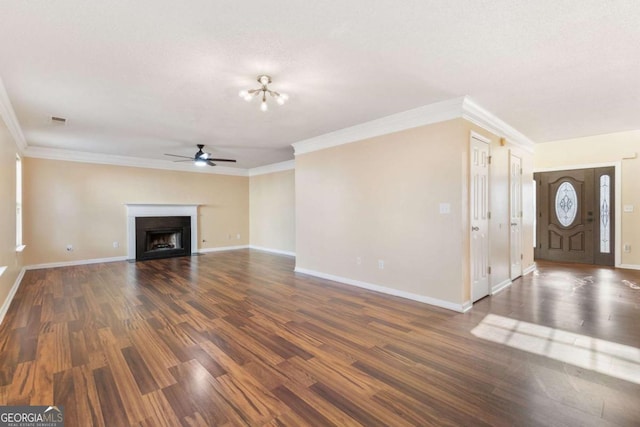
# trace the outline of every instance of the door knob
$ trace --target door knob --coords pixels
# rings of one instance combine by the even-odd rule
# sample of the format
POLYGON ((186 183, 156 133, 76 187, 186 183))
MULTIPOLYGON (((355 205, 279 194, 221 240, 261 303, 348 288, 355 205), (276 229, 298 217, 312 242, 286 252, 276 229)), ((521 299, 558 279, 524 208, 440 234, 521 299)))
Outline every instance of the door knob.
POLYGON ((512 223, 509 225, 513 226, 517 226, 519 224, 517 223, 512 223))
POLYGON ((475 226, 473 226, 472 229, 472 231, 479 231, 479 227, 475 226))

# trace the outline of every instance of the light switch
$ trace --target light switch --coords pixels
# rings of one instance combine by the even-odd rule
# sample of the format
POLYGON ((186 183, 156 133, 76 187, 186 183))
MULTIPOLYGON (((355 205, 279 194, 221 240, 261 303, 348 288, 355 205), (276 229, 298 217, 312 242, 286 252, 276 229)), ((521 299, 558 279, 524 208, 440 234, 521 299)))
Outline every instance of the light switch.
POLYGON ((442 214, 449 214, 451 211, 451 207, 450 203, 440 203, 439 206, 439 213, 442 214))
POLYGON ((634 210, 634 205, 624 205, 623 210, 625 212, 633 212, 634 210))

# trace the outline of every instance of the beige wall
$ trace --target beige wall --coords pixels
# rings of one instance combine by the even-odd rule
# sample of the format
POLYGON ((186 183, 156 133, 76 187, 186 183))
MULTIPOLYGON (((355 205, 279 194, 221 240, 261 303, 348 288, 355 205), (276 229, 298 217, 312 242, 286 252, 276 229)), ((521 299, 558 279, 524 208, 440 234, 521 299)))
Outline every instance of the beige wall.
POLYGON ((0 267, 8 267, 0 278, 0 307, 4 304, 11 289, 19 275, 23 265, 22 254, 16 252, 16 161, 17 147, 2 117, 0 117, 0 267))
POLYGON ((25 253, 25 264, 29 265, 122 256, 127 254, 126 226, 127 222, 125 203, 170 203, 199 204, 199 231, 198 242, 201 249, 249 244, 249 177, 243 177, 183 172, 27 158, 24 161, 24 194, 25 228, 24 239, 27 246, 25 253), (74 246, 72 253, 65 250, 68 243, 74 246), (119 242, 120 248, 113 248, 113 241, 119 242))
MULTIPOLYGON (((472 130, 492 140, 492 153, 496 158, 491 167, 492 197, 491 245, 492 285, 509 280, 508 154, 510 150, 522 157, 524 169, 525 197, 531 197, 532 155, 509 144, 501 147, 498 137, 462 119, 456 119, 296 156, 296 268, 379 286, 460 306, 470 300, 469 255, 469 138, 472 130), (439 214, 439 203, 450 203, 451 214, 439 214), (384 269, 378 269, 378 260, 384 260, 384 269)), ((527 212, 523 221, 525 268, 533 264, 532 242, 532 212, 527 212)))
POLYGON ((621 171, 621 198, 616 205, 619 210, 625 205, 633 205, 633 212, 621 212, 621 225, 622 239, 616 246, 616 250, 620 252, 622 265, 640 269, 640 130, 632 131, 537 144, 535 148, 535 170, 558 169, 570 169, 578 167, 600 166, 604 163, 618 163, 621 171), (621 250, 624 244, 631 244, 631 252, 625 253, 621 250), (625 159, 635 156, 633 159, 625 159))
POLYGON ((254 176, 250 178, 250 237, 251 246, 285 252, 295 252, 295 175, 294 170, 287 170, 278 172, 254 176))

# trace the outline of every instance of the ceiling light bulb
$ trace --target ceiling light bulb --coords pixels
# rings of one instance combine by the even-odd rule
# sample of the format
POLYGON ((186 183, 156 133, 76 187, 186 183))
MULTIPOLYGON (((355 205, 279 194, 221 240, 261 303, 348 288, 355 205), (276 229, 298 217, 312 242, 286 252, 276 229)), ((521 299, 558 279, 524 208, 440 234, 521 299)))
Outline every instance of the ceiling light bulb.
POLYGON ((265 75, 261 75, 258 80, 262 85, 266 85, 270 83, 270 80, 269 76, 265 75))
POLYGON ((284 100, 282 101, 287 101, 289 98, 287 94, 280 93, 280 97, 284 100))
POLYGON ((247 90, 242 90, 239 92, 239 96, 246 99, 246 98, 249 94, 247 90))
POLYGON ((268 106, 266 102, 266 101, 263 100, 260 107, 261 111, 266 112, 268 110, 268 106))
POLYGON ((246 101, 250 101, 254 98, 253 97, 251 94, 247 93, 244 97, 244 98, 246 101))
POLYGON ((278 96, 276 101, 279 105, 283 105, 285 103, 285 99, 281 96, 278 96))

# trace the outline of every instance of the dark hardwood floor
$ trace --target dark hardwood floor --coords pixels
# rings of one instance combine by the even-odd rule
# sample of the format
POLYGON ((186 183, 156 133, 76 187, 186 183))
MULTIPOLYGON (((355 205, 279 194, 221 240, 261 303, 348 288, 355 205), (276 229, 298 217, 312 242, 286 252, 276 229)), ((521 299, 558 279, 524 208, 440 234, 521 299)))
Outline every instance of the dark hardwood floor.
POLYGON ((470 312, 462 314, 294 273, 294 259, 257 251, 243 250, 135 263, 124 262, 28 271, 0 329, 0 405, 63 405, 68 426, 304 426, 381 426, 428 425, 447 426, 516 425, 521 426, 640 425, 640 272, 593 267, 545 264, 501 293, 476 303, 470 312))

